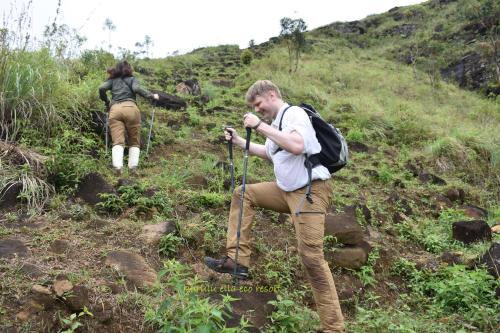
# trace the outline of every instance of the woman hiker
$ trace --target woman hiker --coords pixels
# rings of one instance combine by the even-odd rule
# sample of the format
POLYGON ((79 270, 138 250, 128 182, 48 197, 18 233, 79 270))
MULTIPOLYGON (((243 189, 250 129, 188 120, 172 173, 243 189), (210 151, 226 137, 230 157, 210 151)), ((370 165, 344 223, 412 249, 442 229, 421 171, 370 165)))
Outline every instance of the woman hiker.
POLYGON ((123 160, 125 141, 125 132, 127 132, 129 148, 128 168, 131 173, 135 173, 139 163, 141 130, 141 120, 140 111, 137 106, 136 101, 136 93, 144 97, 144 98, 158 100, 159 98, 158 94, 153 94, 140 86, 136 78, 132 75, 133 71, 131 65, 126 61, 121 61, 113 68, 107 70, 109 77, 99 88, 99 93, 100 99, 104 101, 109 114, 109 124, 111 132, 112 142, 112 164, 116 175, 121 175, 123 164, 123 160), (112 97, 110 102, 106 92, 110 89, 112 97))

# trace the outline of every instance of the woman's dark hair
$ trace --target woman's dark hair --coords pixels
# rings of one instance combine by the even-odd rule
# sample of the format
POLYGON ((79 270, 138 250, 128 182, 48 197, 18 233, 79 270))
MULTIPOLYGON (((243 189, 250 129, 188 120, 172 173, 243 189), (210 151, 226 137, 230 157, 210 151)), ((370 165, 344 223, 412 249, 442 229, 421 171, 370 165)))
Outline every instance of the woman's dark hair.
POLYGON ((116 64, 112 74, 110 73, 113 76, 109 77, 112 78, 127 77, 132 76, 133 71, 131 65, 125 60, 116 64))
POLYGON ((108 75, 108 79, 112 79, 114 75, 115 71, 115 67, 108 67, 106 71, 108 75))

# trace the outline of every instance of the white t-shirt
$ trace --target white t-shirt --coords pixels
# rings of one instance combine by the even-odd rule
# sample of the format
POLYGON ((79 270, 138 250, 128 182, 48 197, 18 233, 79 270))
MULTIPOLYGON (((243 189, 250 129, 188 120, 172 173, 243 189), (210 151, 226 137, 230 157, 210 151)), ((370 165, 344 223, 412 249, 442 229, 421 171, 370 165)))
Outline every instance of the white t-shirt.
MULTIPOLYGON (((281 150, 275 153, 279 146, 267 137, 265 144, 266 154, 272 160, 274 167, 274 171, 278 187, 285 191, 290 192, 305 186, 308 182, 308 177, 307 170, 304 164, 305 160, 305 154, 310 155, 318 153, 322 150, 317 138, 309 117, 303 109, 297 106, 292 106, 284 113, 282 124, 282 132, 287 133, 295 131, 301 135, 304 141, 304 151, 299 155, 295 155, 285 150, 281 150)), ((326 167, 320 165, 312 169, 312 180, 320 179, 325 180, 331 177, 330 173, 326 167)), ((279 125, 283 112, 289 105, 285 103, 280 109, 276 117, 271 124, 272 127, 279 130, 279 125)))

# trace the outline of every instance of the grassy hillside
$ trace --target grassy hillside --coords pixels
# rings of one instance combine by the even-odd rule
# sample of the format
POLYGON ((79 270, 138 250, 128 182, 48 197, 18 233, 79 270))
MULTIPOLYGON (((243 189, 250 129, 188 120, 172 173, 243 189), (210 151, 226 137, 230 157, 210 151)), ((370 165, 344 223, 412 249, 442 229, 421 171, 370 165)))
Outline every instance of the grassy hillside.
MULTIPOLYGON (((398 36, 375 38, 395 25, 394 11, 365 19, 361 23, 379 22, 363 36, 339 32, 338 23, 306 34, 311 47, 301 58, 297 72, 289 74, 287 48, 278 41, 254 47, 254 59, 247 66, 240 61, 241 49, 232 45, 204 48, 185 55, 158 59, 131 59, 139 80, 148 88, 174 93, 186 100, 187 108, 179 110, 156 109, 140 98, 139 106, 144 115, 144 133, 146 137, 149 117, 155 109, 154 134, 150 156, 142 155, 139 176, 117 179, 110 170, 110 154, 105 152, 103 133, 93 117, 102 109, 96 90, 105 77, 104 69, 118 60, 104 51, 87 51, 78 59, 62 59, 47 49, 34 52, 15 48, 22 35, 4 34, 0 60, 2 132, 0 182, 2 189, 0 229, 0 326, 4 331, 37 332, 245 332, 314 332, 320 325, 297 253, 294 229, 288 217, 265 211, 257 212, 253 233, 252 279, 234 290, 229 277, 209 272, 202 263, 204 255, 224 255, 226 225, 231 195, 228 190, 227 149, 221 129, 230 123, 243 133, 241 118, 249 109, 244 102, 245 91, 256 79, 270 79, 281 87, 285 99, 291 103, 307 102, 315 106, 324 118, 341 129, 350 144, 350 164, 333 177, 332 220, 351 218, 358 225, 367 256, 360 266, 348 268, 339 258, 362 248, 326 235, 324 252, 333 272, 349 332, 496 332, 499 328, 498 276, 476 263, 499 239, 499 235, 467 245, 452 238, 452 223, 480 219, 492 227, 500 222, 500 148, 498 140, 500 108, 497 100, 444 81, 429 81, 427 68, 403 64, 396 54, 408 48, 409 39, 398 36), (175 87, 179 82, 196 79, 202 91, 199 95, 178 94, 175 87), (151 242, 143 227, 163 225, 171 229, 151 242), (104 191, 97 204, 88 202, 89 195, 104 191), (132 272, 117 264, 124 257, 132 272)), ((447 13, 460 5, 460 1, 437 7, 434 2, 397 9, 407 20, 417 11, 454 31, 460 23, 447 13)), ((248 178, 253 182, 273 180, 272 166, 258 158, 250 158, 248 178)), ((236 180, 242 179, 242 153, 235 153, 236 180)))

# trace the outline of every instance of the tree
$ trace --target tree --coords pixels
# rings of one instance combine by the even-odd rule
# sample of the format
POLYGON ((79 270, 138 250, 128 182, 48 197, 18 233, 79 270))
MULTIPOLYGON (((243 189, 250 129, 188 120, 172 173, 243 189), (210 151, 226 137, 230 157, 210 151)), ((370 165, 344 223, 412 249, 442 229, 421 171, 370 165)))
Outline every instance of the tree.
POLYGON ((139 55, 141 54, 145 54, 147 58, 148 56, 149 58, 149 51, 150 47, 154 45, 154 43, 149 35, 146 35, 143 42, 136 42, 135 45, 139 50, 135 53, 139 55))
POLYGON ((280 20, 281 28, 280 36, 285 40, 287 46, 289 57, 289 72, 295 71, 297 70, 301 52, 305 51, 306 41, 304 34, 305 30, 306 32, 307 27, 303 19, 293 19, 285 17, 280 20))
POLYGON ((116 30, 116 26, 113 23, 110 18, 106 18, 104 22, 103 29, 106 30, 107 28, 108 32, 108 48, 110 52, 112 47, 111 40, 111 32, 115 30, 116 30))

